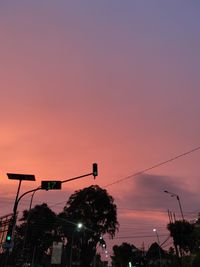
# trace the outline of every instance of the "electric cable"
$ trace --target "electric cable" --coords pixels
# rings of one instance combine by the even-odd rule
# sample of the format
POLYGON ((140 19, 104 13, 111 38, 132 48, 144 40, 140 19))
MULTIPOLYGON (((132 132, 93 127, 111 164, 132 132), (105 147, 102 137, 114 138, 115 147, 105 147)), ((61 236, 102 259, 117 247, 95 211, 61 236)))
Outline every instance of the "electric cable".
POLYGON ((198 150, 200 150, 200 146, 199 146, 195 148, 183 153, 173 157, 167 160, 154 165, 143 170, 135 173, 131 175, 125 177, 117 180, 111 183, 104 186, 104 187, 108 187, 124 181, 127 180, 128 180, 136 176, 138 176, 151 170, 159 167, 169 163, 180 158, 190 154, 198 150))

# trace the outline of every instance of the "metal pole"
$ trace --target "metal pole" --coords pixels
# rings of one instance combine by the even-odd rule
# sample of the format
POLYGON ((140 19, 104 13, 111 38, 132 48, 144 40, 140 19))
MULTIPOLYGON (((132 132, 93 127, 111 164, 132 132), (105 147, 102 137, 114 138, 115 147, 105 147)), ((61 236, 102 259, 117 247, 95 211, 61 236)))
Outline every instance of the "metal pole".
POLYGON ((158 234, 156 229, 154 229, 152 230, 156 233, 158 244, 159 257, 160 263, 160 267, 162 267, 162 260, 160 248, 160 242, 158 234))
MULTIPOLYGON (((16 222, 17 209, 18 203, 18 198, 21 186, 21 184, 22 180, 20 178, 19 183, 16 196, 13 209, 13 216, 11 220, 12 238, 12 243, 13 245, 14 233, 16 222)), ((12 250, 12 249, 13 248, 9 249, 12 250)))
MULTIPOLYGON (((27 237, 28 229, 30 214, 30 213, 32 206, 33 199, 34 195, 39 189, 38 190, 34 190, 31 196, 31 198, 29 208, 27 219, 27 221, 25 231, 24 238, 23 247, 22 251, 25 252, 26 241, 27 237)), ((26 262, 27 260, 27 255, 26 257, 26 262)))
POLYGON ((72 267, 72 260, 73 246, 74 236, 74 232, 73 232, 71 245, 70 252, 70 260, 69 267, 72 267))
POLYGON ((14 205, 13 209, 13 213, 14 221, 16 219, 16 215, 18 203, 18 198, 21 185, 22 180, 20 178, 18 188, 16 196, 14 205))
POLYGON ((164 190, 164 192, 171 195, 171 197, 176 197, 177 200, 179 205, 181 215, 183 222, 184 220, 183 212, 182 208, 179 196, 177 194, 170 192, 166 190, 164 190))
POLYGON ((160 247, 160 242, 159 237, 157 231, 156 232, 157 237, 159 248, 159 255, 160 263, 160 267, 162 267, 162 261, 160 247))
POLYGON ((178 201, 181 214, 182 218, 182 219, 184 222, 184 218, 181 204, 180 199, 178 195, 176 195, 178 201))
POLYGON ((75 177, 61 181, 61 183, 63 183, 71 181, 82 178, 93 175, 93 173, 90 173, 86 174, 75 177))

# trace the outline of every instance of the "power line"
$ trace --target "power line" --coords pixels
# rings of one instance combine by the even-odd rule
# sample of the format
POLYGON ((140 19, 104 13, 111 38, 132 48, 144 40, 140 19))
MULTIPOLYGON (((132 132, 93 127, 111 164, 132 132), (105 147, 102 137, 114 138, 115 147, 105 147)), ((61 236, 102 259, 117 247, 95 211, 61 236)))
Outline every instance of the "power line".
MULTIPOLYGON (((196 151, 200 150, 200 146, 199 146, 195 148, 183 153, 173 157, 167 160, 152 166, 143 170, 128 176, 122 178, 111 183, 104 186, 104 187, 108 187, 113 185, 124 181, 140 175, 146 172, 159 167, 166 164, 178 159, 185 156, 190 154, 196 151)), ((54 204, 53 204, 49 207, 53 207, 55 206, 63 204, 61 203, 66 203, 66 199, 65 201, 58 202, 54 204)))
MULTIPOLYGON (((200 146, 199 146, 195 148, 183 153, 173 157, 167 160, 152 166, 143 170, 128 176, 122 178, 104 186, 104 187, 108 187, 113 185, 124 181, 132 178, 142 174, 146 172, 159 167, 166 164, 178 159, 194 152, 200 150, 200 146)), ((50 208, 52 207, 61 205, 62 203, 66 203, 66 199, 65 201, 58 202, 53 204, 49 206, 50 208)))
MULTIPOLYGON (((125 239, 140 238, 155 238, 155 235, 136 235, 132 236, 130 235, 128 236, 118 236, 113 238, 113 240, 118 239, 125 239)), ((163 234, 159 235, 159 237, 165 237, 169 235, 166 234, 163 234)), ((106 237, 105 239, 107 239, 106 237)))
POLYGON ((161 166, 169 163, 180 158, 190 154, 198 150, 200 150, 200 146, 198 146, 198 147, 173 157, 167 160, 152 166, 145 169, 141 171, 135 173, 126 177, 116 180, 116 181, 106 185, 103 187, 108 187, 124 181, 127 180, 128 180, 136 176, 138 176, 146 172, 159 167, 161 166))

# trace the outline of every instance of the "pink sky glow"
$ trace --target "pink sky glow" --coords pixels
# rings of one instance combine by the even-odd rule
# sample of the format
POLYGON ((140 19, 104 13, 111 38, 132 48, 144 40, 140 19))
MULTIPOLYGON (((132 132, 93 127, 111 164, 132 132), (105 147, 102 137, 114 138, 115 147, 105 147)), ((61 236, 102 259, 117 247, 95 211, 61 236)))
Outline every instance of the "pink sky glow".
MULTIPOLYGON (((71 193, 79 189, 95 184, 107 189, 114 198, 117 205, 120 225, 119 232, 108 249, 111 254, 113 243, 130 242, 140 247, 144 241, 146 247, 156 239, 142 237, 152 235, 152 228, 158 228, 162 243, 168 234, 166 227, 168 220, 167 209, 173 210, 180 219, 180 213, 177 201, 162 191, 167 190, 180 195, 185 217, 189 220, 196 218, 200 210, 199 186, 200 160, 200 150, 164 165, 115 184, 110 184, 195 148, 200 145, 199 105, 200 93, 200 58, 199 51, 200 43, 199 12, 200 4, 196 2, 170 1, 163 2, 159 1, 150 2, 138 1, 73 1, 69 3, 49 0, 45 2, 38 1, 14 3, 3 1, 0 5, 0 56, 1 60, 0 69, 1 90, 0 118, 1 122, 0 139, 1 184, 0 195, 0 216, 11 212, 17 188, 17 181, 8 181, 6 173, 28 173, 36 175, 36 182, 23 182, 21 193, 39 186, 41 180, 50 179, 64 180, 79 175, 91 172, 93 162, 99 163, 99 175, 95 180, 91 177, 65 184, 60 192, 38 192, 34 198, 34 204, 45 202, 57 212, 61 211, 71 193)), ((19 205, 19 214, 28 207, 30 198, 26 196, 19 205)))

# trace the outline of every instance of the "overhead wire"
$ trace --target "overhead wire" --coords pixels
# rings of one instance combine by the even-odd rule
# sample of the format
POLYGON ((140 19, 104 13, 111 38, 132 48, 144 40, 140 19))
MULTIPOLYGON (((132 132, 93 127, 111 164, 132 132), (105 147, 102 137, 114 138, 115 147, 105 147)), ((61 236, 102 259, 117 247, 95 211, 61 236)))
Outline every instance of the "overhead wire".
MULTIPOLYGON (((177 155, 169 159, 154 165, 150 167, 144 169, 138 172, 134 173, 130 175, 117 180, 104 186, 104 187, 108 187, 116 184, 130 179, 145 173, 151 170, 167 164, 180 158, 190 154, 196 151, 200 150, 200 146, 198 146, 194 148, 183 153, 177 155)), ((66 203, 66 199, 65 201, 59 202, 56 203, 51 205, 50 207, 55 207, 53 206, 59 205, 63 203, 66 203)))
MULTIPOLYGON (((154 165, 150 167, 146 168, 141 171, 134 173, 133 174, 122 178, 115 181, 104 186, 105 187, 113 186, 114 185, 125 181, 133 178, 140 175, 145 173, 151 170, 167 164, 180 158, 188 155, 196 151, 200 150, 200 146, 197 147, 183 153, 173 157, 169 159, 154 165)), ((130 236, 121 236, 116 237, 116 239, 125 238, 137 238, 154 237, 151 235, 132 236, 128 235, 130 236)), ((65 202, 66 204, 66 199, 65 201, 59 202, 51 205, 50 207, 52 207, 58 205, 59 205, 65 202)), ((167 241, 169 237, 162 243, 163 244, 167 241)), ((165 236, 167 235, 163 235, 161 236, 165 236)))
MULTIPOLYGON (((137 238, 135 239, 140 238, 153 238, 156 236, 154 235, 135 235, 131 236, 133 235, 129 235, 127 236, 117 236, 113 238, 113 240, 118 239, 128 239, 137 238)), ((169 235, 166 234, 160 234, 159 237, 165 237, 169 235)))
POLYGON ((124 181, 140 175, 145 173, 151 170, 167 164, 180 158, 190 154, 196 151, 200 150, 200 146, 199 146, 195 148, 183 153, 173 157, 167 160, 154 165, 143 170, 135 173, 131 175, 125 177, 117 180, 111 183, 104 186, 104 187, 108 187, 124 181))

